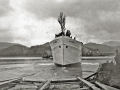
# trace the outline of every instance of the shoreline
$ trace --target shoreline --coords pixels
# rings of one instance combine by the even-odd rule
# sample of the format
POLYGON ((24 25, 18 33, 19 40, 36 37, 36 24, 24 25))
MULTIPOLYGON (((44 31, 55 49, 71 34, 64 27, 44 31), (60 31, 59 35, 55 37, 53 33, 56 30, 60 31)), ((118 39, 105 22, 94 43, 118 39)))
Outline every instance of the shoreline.
MULTIPOLYGON (((92 60, 96 59, 94 60, 99 59, 106 59, 110 58, 111 59, 112 58, 113 60, 115 56, 87 56, 89 57, 84 56, 83 55, 82 60, 91 60, 92 58, 92 60)), ((38 59, 42 60, 43 58, 42 57, 22 57, 18 56, 20 57, 0 57, 0 59, 38 59)), ((44 58, 45 59, 52 59, 50 58, 44 58)))

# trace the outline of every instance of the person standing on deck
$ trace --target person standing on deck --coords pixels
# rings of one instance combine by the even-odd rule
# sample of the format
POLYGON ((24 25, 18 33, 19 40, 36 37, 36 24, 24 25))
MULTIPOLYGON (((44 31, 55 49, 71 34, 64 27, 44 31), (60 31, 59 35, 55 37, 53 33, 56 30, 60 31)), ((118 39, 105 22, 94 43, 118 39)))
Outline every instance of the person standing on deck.
POLYGON ((70 37, 71 35, 71 34, 70 30, 67 30, 66 35, 66 36, 70 37))

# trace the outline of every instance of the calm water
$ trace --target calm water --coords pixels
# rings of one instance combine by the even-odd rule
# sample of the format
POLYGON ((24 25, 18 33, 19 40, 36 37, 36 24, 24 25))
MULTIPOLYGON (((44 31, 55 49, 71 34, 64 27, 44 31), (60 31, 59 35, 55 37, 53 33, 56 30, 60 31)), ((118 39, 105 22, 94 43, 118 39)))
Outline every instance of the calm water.
MULTIPOLYGON (((28 74, 29 72, 29 74, 37 71, 35 69, 34 67, 38 65, 51 65, 53 64, 52 60, 48 59, 46 60, 42 60, 42 58, 40 57, 16 57, 18 58, 14 57, 8 57, 6 58, 0 58, 0 79, 1 81, 6 79, 9 78, 9 79, 14 77, 18 77, 27 73, 28 74), (14 75, 13 73, 14 71, 14 75)), ((99 64, 104 63, 107 61, 109 62, 114 61, 114 57, 92 57, 94 58, 90 57, 84 57, 82 61, 82 65, 83 77, 87 77, 88 75, 92 74, 97 71, 97 70, 99 66, 99 64)))

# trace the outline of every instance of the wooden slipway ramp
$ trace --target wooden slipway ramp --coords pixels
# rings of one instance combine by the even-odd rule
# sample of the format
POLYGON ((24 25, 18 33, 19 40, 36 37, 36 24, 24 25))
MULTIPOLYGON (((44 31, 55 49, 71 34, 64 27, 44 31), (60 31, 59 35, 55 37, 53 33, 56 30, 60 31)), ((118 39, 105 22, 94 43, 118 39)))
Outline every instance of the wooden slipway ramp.
MULTIPOLYGON (((36 72, 38 73, 35 73, 27 75, 27 74, 20 77, 4 81, 5 82, 0 82, 0 90, 119 90, 109 86, 107 86, 103 84, 97 82, 95 83, 94 84, 82 78, 81 79, 81 74, 82 75, 80 70, 81 68, 81 64, 79 63, 80 64, 75 64, 74 67, 70 65, 71 66, 63 66, 65 67, 61 66, 51 65, 38 66, 36 67, 40 70, 36 72)), ((89 76, 87 79, 90 78, 89 76)))
POLYGON ((39 68, 40 68, 39 72, 36 74, 35 75, 24 78, 26 80, 31 80, 38 81, 36 80, 42 81, 51 80, 62 79, 60 80, 65 79, 66 79, 78 77, 82 77, 82 72, 81 63, 76 63, 78 64, 67 65, 69 66, 63 66, 65 67, 58 65, 55 64, 51 65, 47 65, 46 67, 46 65, 38 67, 39 68))
POLYGON ((96 84, 94 84, 86 80, 81 78, 82 77, 77 77, 77 78, 61 80, 43 81, 28 81, 24 80, 20 77, 21 78, 16 79, 18 78, 15 79, 0 83, 0 90, 120 90, 100 83, 99 82, 95 82, 96 84), (97 86, 95 85, 97 84, 97 86))

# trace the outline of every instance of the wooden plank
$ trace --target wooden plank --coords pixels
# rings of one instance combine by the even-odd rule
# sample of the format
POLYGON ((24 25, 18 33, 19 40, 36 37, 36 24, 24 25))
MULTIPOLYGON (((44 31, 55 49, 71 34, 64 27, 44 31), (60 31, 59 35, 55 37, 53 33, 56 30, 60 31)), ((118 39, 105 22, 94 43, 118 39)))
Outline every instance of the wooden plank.
POLYGON ((23 82, 31 82, 42 83, 46 81, 43 79, 39 80, 29 79, 24 79, 23 77, 23 82))
POLYGON ((95 83, 103 89, 106 90, 120 90, 113 87, 108 86, 99 82, 96 81, 95 83))
MULTIPOLYGON (((57 83, 68 82, 74 82, 79 80, 76 78, 67 78, 65 79, 54 79, 50 80, 52 84, 53 83, 57 83)), ((24 82, 32 82, 41 83, 45 82, 45 79, 36 80, 32 79, 23 79, 24 82)))
MULTIPOLYGON (((9 86, 11 86, 10 82, 11 83, 18 81, 21 81, 23 79, 21 78, 16 78, 18 79, 13 79, 8 81, 2 82, 0 82, 0 89, 3 88, 7 87, 6 88, 9 86)), ((12 84, 12 86, 13 86, 13 85, 12 84)))
POLYGON ((45 89, 50 85, 51 81, 48 81, 44 83, 42 87, 41 87, 36 90, 44 90, 45 89))
POLYGON ((87 76, 89 77, 83 78, 86 80, 95 75, 99 73, 97 72, 93 73, 94 74, 87 76))
POLYGON ((0 82, 0 86, 3 85, 7 84, 20 80, 22 80, 22 78, 19 78, 15 79, 3 82, 0 82))
POLYGON ((78 77, 78 79, 90 87, 94 90, 101 90, 98 88, 93 84, 85 80, 80 77, 78 77))
POLYGON ((67 78, 65 79, 57 79, 51 80, 51 83, 56 83, 69 82, 74 82, 79 80, 76 78, 67 78))
POLYGON ((22 81, 23 77, 25 77, 30 76, 35 74, 37 73, 33 73, 31 74, 27 74, 23 75, 20 77, 7 80, 6 80, 2 82, 0 82, 0 87, 3 86, 7 85, 8 84, 12 83, 16 81, 22 81))

